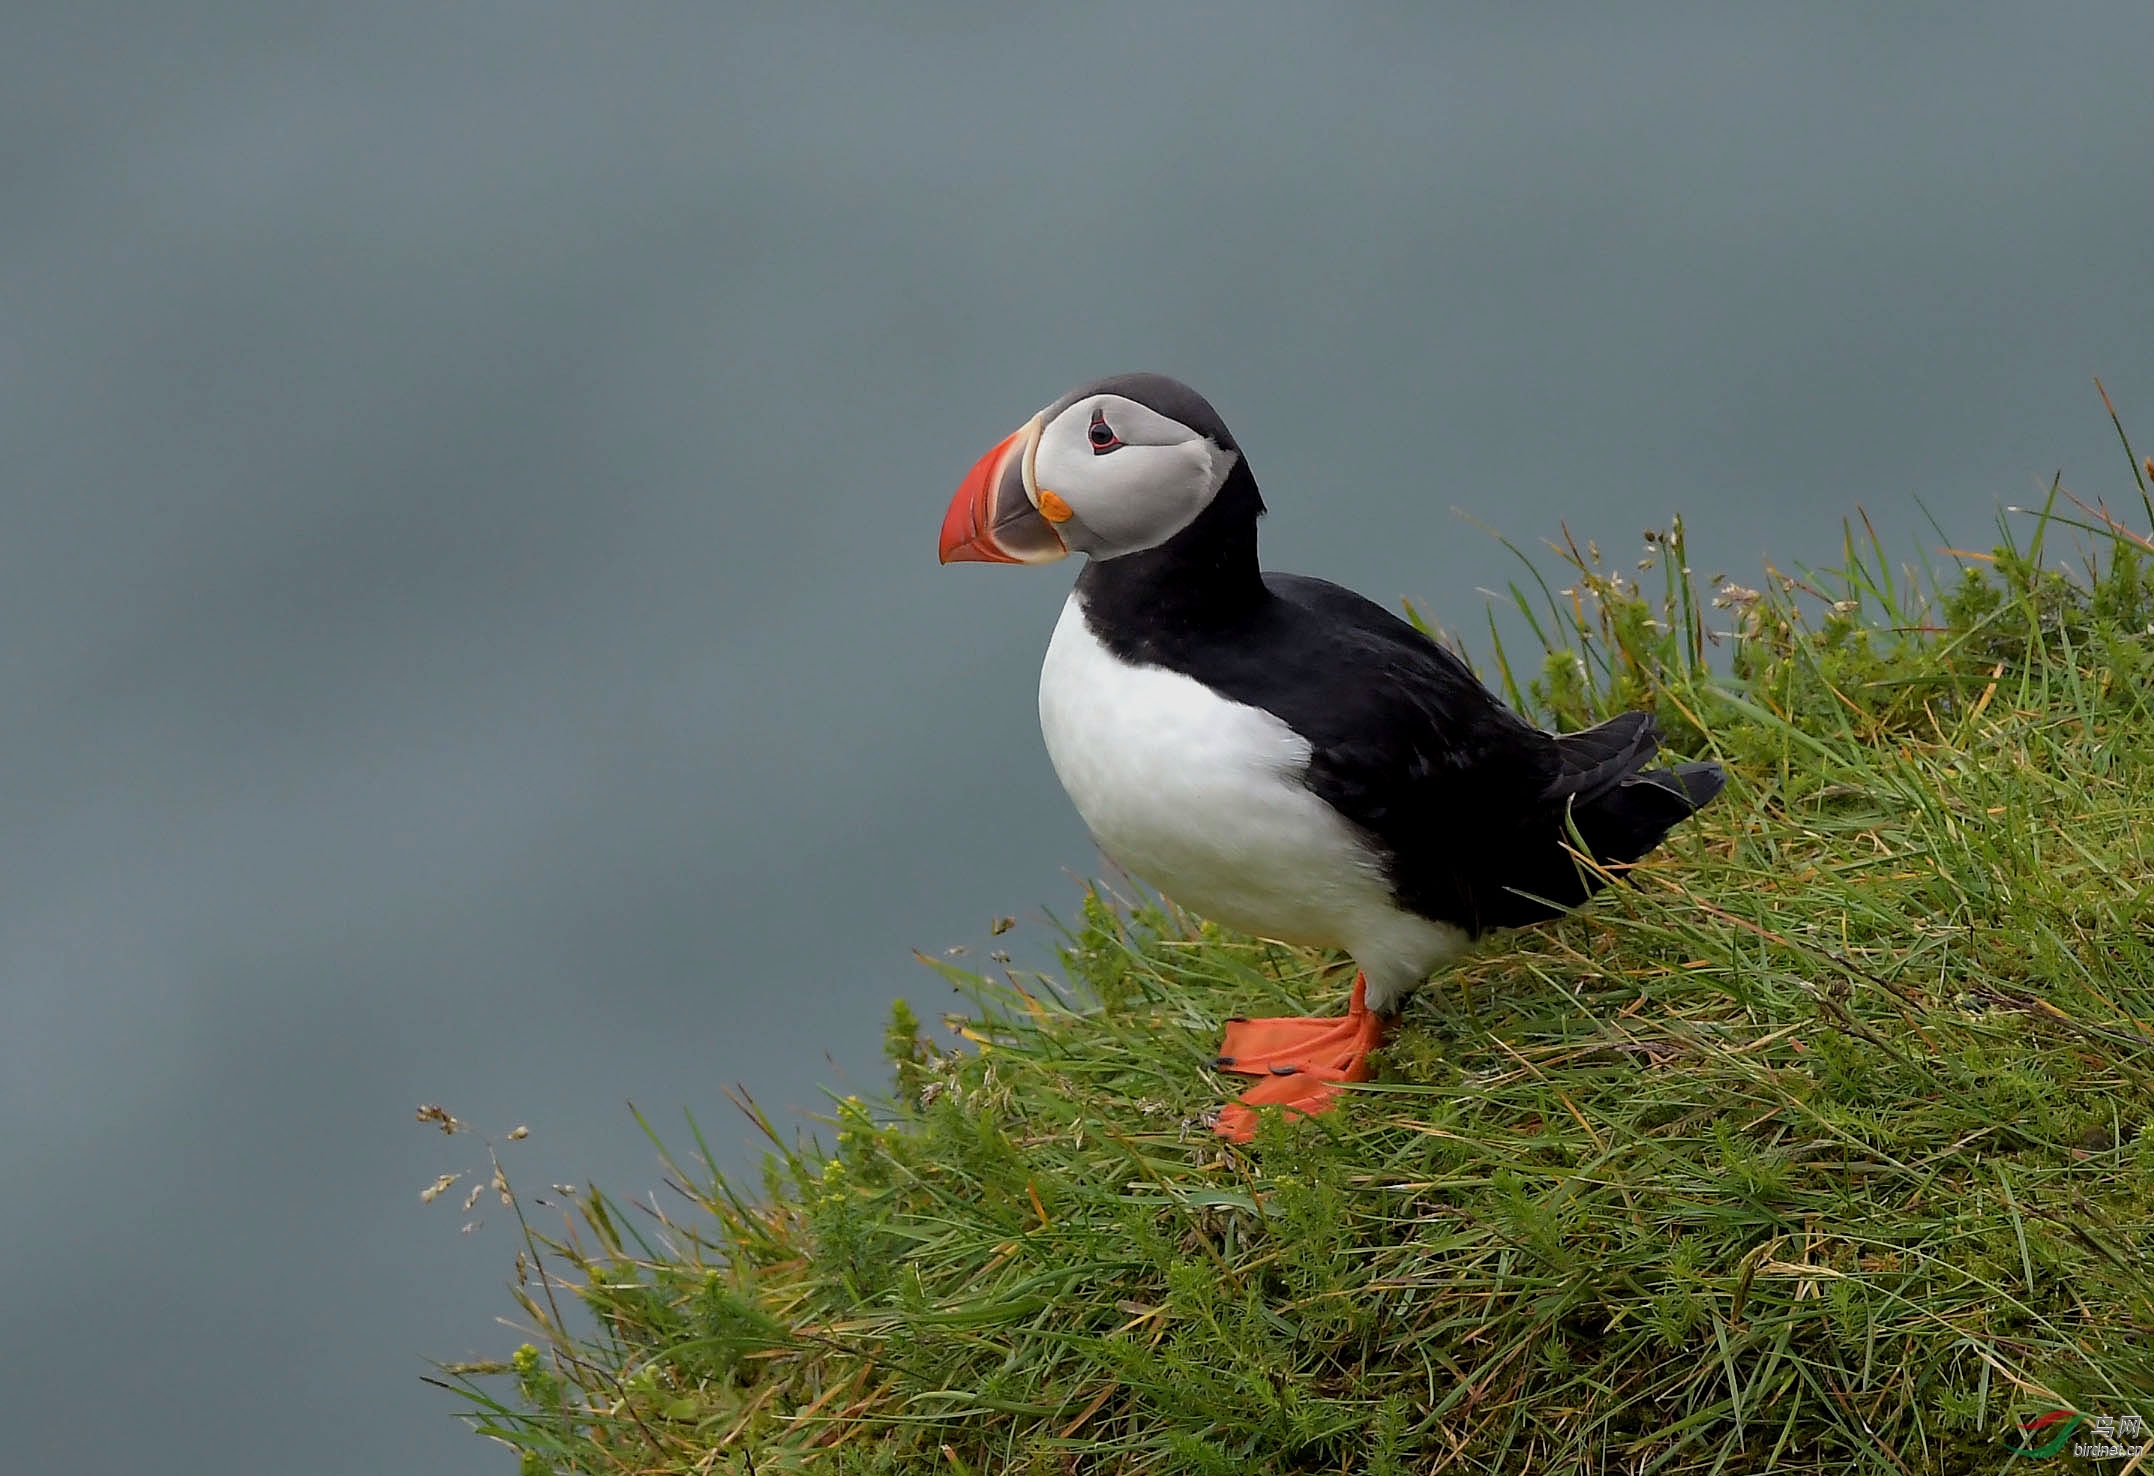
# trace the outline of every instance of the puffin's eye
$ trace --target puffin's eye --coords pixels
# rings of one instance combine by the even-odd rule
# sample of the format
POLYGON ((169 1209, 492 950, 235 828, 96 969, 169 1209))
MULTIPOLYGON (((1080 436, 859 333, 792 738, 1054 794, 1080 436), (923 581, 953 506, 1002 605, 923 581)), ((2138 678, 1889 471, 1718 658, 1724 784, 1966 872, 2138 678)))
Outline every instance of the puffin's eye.
POLYGON ((1123 445, 1121 439, 1105 421, 1103 411, 1095 408, 1087 435, 1095 455, 1105 454, 1123 445))

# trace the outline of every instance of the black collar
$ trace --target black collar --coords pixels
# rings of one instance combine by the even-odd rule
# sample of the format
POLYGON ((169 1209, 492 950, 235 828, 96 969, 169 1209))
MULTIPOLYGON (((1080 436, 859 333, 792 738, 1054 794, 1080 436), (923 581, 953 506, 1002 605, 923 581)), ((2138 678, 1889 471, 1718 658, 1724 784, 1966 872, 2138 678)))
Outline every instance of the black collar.
POLYGON ((1266 507, 1246 463, 1239 458, 1213 499, 1189 525, 1159 547, 1087 564, 1075 584, 1093 629, 1114 645, 1114 636, 1134 637, 1145 631, 1218 627, 1247 619, 1270 599, 1258 563, 1257 524, 1266 507))

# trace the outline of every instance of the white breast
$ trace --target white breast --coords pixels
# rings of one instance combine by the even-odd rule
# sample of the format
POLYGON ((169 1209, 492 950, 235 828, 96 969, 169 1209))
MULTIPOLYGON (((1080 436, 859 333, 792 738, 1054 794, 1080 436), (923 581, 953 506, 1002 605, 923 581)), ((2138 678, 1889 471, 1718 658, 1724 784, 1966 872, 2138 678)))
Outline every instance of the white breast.
POLYGON ((1163 668, 1129 665, 1108 652, 1089 631, 1074 593, 1058 623, 1043 666, 1039 698, 1043 737, 1058 776, 1102 850, 1120 865, 1195 912, 1241 930, 1292 943, 1348 949, 1369 976, 1370 1002, 1382 1009, 1466 945, 1464 932, 1403 911, 1395 904, 1376 855, 1349 824, 1302 783, 1311 748, 1288 724, 1261 709, 1230 701, 1195 680, 1163 668))

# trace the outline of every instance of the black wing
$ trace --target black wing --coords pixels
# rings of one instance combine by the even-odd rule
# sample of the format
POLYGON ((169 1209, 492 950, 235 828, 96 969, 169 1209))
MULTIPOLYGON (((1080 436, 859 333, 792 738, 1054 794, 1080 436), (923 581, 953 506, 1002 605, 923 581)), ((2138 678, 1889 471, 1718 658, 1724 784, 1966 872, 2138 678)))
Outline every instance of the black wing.
POLYGON ((1373 601, 1317 578, 1266 573, 1267 599, 1223 629, 1198 621, 1091 622, 1118 655, 1183 671, 1229 698, 1276 714, 1312 745, 1306 783, 1373 842, 1399 903, 1423 915, 1478 932, 1543 920, 1583 901, 1597 885, 1566 850, 1569 815, 1594 855, 1606 861, 1633 861, 1718 788, 1718 774, 1645 772, 1659 742, 1649 715, 1631 712, 1585 732, 1557 737, 1535 728, 1503 705, 1455 655, 1373 601))
POLYGON ((1531 726, 1496 699, 1457 656, 1381 606, 1329 582, 1300 576, 1267 574, 1265 579, 1298 646, 1312 653, 1295 693, 1274 692, 1267 703, 1313 746, 1307 784, 1379 844, 1398 901, 1420 914, 1477 932, 1538 920, 1558 912, 1534 897, 1570 905, 1583 898, 1574 866, 1561 848, 1564 799, 1573 789, 1597 787, 1607 766, 1634 759, 1626 744, 1605 755, 1584 753, 1531 726))

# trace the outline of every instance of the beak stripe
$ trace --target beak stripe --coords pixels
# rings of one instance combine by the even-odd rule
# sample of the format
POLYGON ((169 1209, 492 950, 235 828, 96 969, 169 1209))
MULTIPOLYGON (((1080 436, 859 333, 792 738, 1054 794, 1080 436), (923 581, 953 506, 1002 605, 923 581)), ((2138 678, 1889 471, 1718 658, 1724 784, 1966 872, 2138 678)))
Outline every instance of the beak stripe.
POLYGON ((940 562, 1041 563, 1065 558, 1069 550, 1057 532, 1057 524, 1074 518, 1066 501, 1048 494, 1061 516, 1053 520, 1034 503, 1028 464, 1043 424, 1037 416, 980 457, 961 483, 943 520, 939 549, 940 562))

